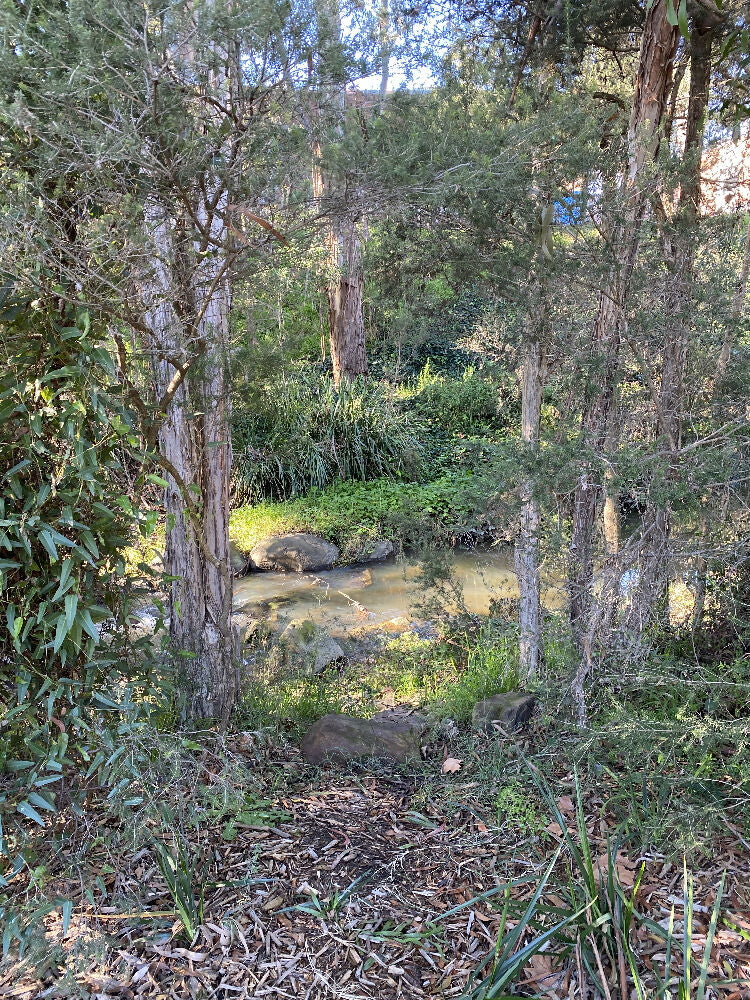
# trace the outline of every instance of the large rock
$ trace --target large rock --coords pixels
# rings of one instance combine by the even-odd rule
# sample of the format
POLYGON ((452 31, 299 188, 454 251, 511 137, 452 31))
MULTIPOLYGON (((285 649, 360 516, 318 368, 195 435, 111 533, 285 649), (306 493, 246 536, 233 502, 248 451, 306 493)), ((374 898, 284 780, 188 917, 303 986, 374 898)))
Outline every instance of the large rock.
POLYGON ((232 614, 231 618, 232 626, 237 629, 241 643, 247 643, 258 626, 258 620, 246 612, 240 611, 232 614))
POLYGON ((368 720, 339 714, 330 714, 317 721, 308 732, 302 744, 303 755, 309 763, 320 764, 327 760, 340 763, 349 760, 375 757, 386 758, 401 762, 420 757, 420 735, 424 728, 424 720, 384 713, 368 720))
POLYGON ((250 569, 250 557, 239 549, 234 542, 229 542, 229 555, 231 572, 233 577, 238 577, 246 575, 250 569))
POLYGON ((384 560, 393 554, 394 550, 393 542, 389 540, 379 540, 366 543, 358 555, 357 560, 361 562, 375 562, 384 560))
POLYGON ((312 668, 313 673, 320 674, 331 664, 345 658, 344 651, 337 641, 325 631, 317 627, 312 621, 295 619, 289 623, 280 636, 292 657, 302 661, 312 668))
POLYGON ((339 557, 339 550, 337 546, 316 535, 305 533, 296 533, 270 537, 256 544, 250 555, 251 566, 257 570, 303 572, 331 568, 339 557))
POLYGON ((477 703, 473 709, 472 718, 472 724, 473 728, 490 732, 497 728, 510 732, 516 731, 528 722, 534 706, 534 696, 521 692, 507 692, 494 695, 477 703))

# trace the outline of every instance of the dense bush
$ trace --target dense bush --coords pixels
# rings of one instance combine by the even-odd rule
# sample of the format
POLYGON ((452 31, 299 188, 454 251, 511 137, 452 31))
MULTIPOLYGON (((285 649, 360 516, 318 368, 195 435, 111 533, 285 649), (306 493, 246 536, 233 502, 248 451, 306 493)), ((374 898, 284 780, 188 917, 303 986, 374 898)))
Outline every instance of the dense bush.
POLYGON ((334 483, 322 490, 313 489, 306 495, 283 502, 267 502, 234 510, 230 522, 230 537, 242 551, 249 552, 257 541, 274 533, 303 530, 319 533, 339 545, 344 559, 355 558, 365 541, 377 538, 392 539, 397 546, 412 550, 420 548, 423 543, 468 541, 491 535, 492 528, 487 511, 489 505, 480 484, 466 472, 443 476, 429 483, 401 483, 386 479, 365 482, 347 481, 334 483))
POLYGON ((471 367, 465 369, 461 377, 452 377, 439 374, 428 360, 417 380, 416 393, 411 402, 412 408, 427 425, 447 432, 468 434, 475 433, 481 428, 491 428, 499 424, 498 393, 492 383, 471 367))
POLYGON ((313 488, 322 488, 335 480, 363 480, 391 476, 409 476, 416 472, 420 460, 419 445, 406 416, 399 411, 380 383, 360 381, 336 388, 328 377, 312 369, 300 368, 265 384, 246 406, 237 407, 233 428, 234 462, 234 493, 237 501, 246 503, 294 497, 313 488))
MULTIPOLYGON (((67 765, 86 758, 85 744, 95 715, 118 708, 111 700, 114 679, 121 679, 125 653, 114 644, 102 646, 99 623, 122 614, 123 552, 136 519, 129 500, 117 487, 123 448, 136 443, 124 409, 110 396, 106 385, 115 381, 114 364, 85 314, 54 314, 25 301, 6 300, 0 303, 0 341, 3 351, 0 373, 0 417, 3 476, 0 480, 0 589, 5 612, 0 629, 0 816, 7 834, 20 817, 44 825, 44 813, 55 809, 55 790, 67 765)), ((9 848, 0 835, 0 852, 9 848)), ((132 645, 127 656, 139 655, 132 645)))

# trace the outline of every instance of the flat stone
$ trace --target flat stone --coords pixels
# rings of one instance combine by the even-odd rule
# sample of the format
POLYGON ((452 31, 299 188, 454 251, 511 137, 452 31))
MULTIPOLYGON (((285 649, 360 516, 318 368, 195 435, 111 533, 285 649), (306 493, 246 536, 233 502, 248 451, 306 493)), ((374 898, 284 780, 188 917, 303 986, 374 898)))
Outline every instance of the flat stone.
POLYGON ((534 696, 521 692, 507 692, 494 695, 475 704, 472 715, 472 728, 491 733, 496 728, 495 723, 506 732, 513 732, 518 730, 529 721, 535 702, 534 696))
POLYGON ((422 728, 406 718, 402 720, 394 717, 365 719, 351 717, 341 714, 328 714, 316 722, 307 733, 302 744, 302 751, 305 758, 310 764, 322 764, 325 760, 340 763, 350 760, 377 757, 402 762, 420 757, 420 736, 422 728))
POLYGON ((258 625, 257 619, 243 611, 233 613, 231 619, 233 627, 237 630, 240 640, 243 644, 248 642, 258 625))
POLYGON ((298 654, 312 666, 313 673, 317 675, 322 674, 329 665, 346 658, 344 651, 337 641, 329 635, 322 633, 309 643, 300 643, 297 648, 298 654))
POLYGON ((415 730, 419 736, 423 734, 429 723, 428 715, 416 711, 408 705, 397 705, 391 708, 382 709, 371 718, 381 724, 399 727, 404 727, 415 730))
POLYGON ((339 550, 337 546, 318 536, 308 533, 294 533, 285 535, 272 536, 256 544, 250 555, 251 568, 263 571, 305 572, 331 568, 339 557, 339 550))

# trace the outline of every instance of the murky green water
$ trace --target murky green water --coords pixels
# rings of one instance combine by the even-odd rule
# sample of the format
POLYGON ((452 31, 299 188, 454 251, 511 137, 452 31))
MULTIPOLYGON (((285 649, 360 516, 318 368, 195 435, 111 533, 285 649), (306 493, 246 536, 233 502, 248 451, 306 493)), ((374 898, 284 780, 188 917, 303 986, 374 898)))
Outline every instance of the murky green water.
MULTIPOLYGON (((418 566, 396 561, 386 562, 303 574, 283 573, 255 573, 235 581, 234 608, 264 617, 270 623, 282 624, 293 619, 309 619, 337 634, 368 624, 377 625, 402 616, 419 616, 417 605, 425 601, 425 592, 418 579, 420 571, 418 566)), ((508 547, 487 552, 456 552, 453 556, 453 578, 461 584, 465 605, 469 611, 480 614, 487 613, 492 598, 518 597, 512 550, 508 547)), ((550 585, 544 595, 545 605, 552 607, 559 605, 561 594, 550 585)))

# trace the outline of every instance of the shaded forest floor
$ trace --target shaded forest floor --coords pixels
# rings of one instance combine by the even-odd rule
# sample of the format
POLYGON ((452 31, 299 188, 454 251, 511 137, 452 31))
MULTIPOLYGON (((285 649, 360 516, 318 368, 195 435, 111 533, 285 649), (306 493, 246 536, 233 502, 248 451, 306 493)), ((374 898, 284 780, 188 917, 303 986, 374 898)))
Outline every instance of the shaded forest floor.
MULTIPOLYGON (((94 787, 83 817, 61 818, 54 836, 37 844, 36 865, 14 879, 18 897, 66 898, 74 904, 65 936, 61 909, 52 910, 30 935, 24 959, 1 968, 0 995, 7 997, 240 998, 244 997, 355 998, 461 997, 480 960, 493 948, 501 925, 502 885, 512 881, 510 915, 517 920, 560 843, 562 831, 530 779, 529 760, 544 773, 568 828, 575 831, 575 775, 585 762, 581 738, 537 718, 522 741, 464 733, 435 737, 422 764, 399 768, 374 762, 345 769, 308 767, 291 741, 252 733, 144 741, 149 762, 140 764, 143 802, 131 811, 120 812, 94 787), (183 865, 194 904, 205 898, 196 938, 188 942, 153 848, 155 840, 173 846, 175 830, 190 862, 183 865), (447 756, 461 764, 456 773, 443 773, 447 756)), ((591 768, 581 781, 581 803, 592 850, 606 871, 607 848, 625 831, 615 864, 624 893, 631 896, 637 881, 637 911, 664 927, 674 907, 676 930, 682 921, 683 864, 681 851, 692 837, 689 865, 695 880, 692 948, 697 969, 722 873, 727 879, 710 965, 714 996, 735 1000, 750 995, 750 845, 743 829, 713 806, 713 819, 698 831, 686 791, 661 810, 662 837, 625 798, 613 768, 591 768)), ((526 964, 520 992, 555 997, 590 995, 574 955, 554 946, 526 964)), ((635 933, 637 954, 646 978, 664 962, 664 944, 642 921, 635 933)), ((562 904, 569 872, 563 851, 542 898, 551 911, 562 904)), ((677 789, 685 768, 668 765, 662 778, 677 789)), ((648 775, 636 775, 645 801, 648 775)))

